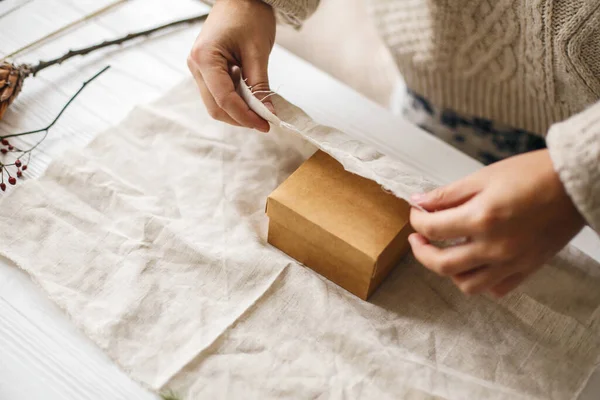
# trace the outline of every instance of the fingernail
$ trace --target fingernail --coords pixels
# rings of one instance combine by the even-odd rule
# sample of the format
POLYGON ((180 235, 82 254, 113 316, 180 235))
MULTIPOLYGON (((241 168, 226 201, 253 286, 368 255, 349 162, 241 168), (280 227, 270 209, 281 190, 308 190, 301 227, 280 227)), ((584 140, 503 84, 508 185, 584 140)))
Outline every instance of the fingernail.
POLYGON ((425 194, 421 193, 416 193, 411 195, 411 201, 412 201, 417 204, 425 200, 425 194))
POLYGON ((265 107, 273 114, 276 115, 275 109, 272 103, 273 102, 268 101, 264 103, 265 107))
POLYGON ((260 127, 256 127, 255 129, 263 133, 267 133, 269 132, 269 128, 267 127, 268 128, 260 127))

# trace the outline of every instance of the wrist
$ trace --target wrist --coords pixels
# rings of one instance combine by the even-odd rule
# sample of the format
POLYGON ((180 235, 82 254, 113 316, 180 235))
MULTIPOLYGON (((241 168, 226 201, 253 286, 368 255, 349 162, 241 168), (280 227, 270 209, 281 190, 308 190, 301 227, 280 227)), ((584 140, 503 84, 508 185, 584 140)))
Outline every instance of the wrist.
POLYGON ((549 150, 539 150, 543 157, 545 168, 547 172, 546 179, 547 184, 545 186, 548 190, 549 194, 554 197, 557 201, 563 205, 565 212, 572 216, 572 219, 583 227, 586 223, 585 219, 578 209, 572 198, 571 198, 562 181, 559 173, 555 168, 551 158, 549 150))
POLYGON ((215 0, 213 4, 225 4, 231 7, 253 8, 254 9, 258 8, 266 10, 270 10, 273 12, 272 6, 266 2, 262 0, 215 0))

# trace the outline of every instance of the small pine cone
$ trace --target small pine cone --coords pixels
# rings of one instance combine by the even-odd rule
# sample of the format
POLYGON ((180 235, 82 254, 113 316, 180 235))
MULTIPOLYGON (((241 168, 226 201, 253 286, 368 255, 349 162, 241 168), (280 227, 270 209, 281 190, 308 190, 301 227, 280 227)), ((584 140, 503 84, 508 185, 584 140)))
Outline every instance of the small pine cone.
POLYGON ((0 121, 7 109, 17 96, 19 93, 22 87, 24 79, 30 74, 29 68, 26 66, 18 66, 3 61, 0 65, 0 121))
POLYGON ((10 178, 9 176, 8 182, 12 185, 16 185, 17 181, 16 182, 16 178, 11 176, 10 178))

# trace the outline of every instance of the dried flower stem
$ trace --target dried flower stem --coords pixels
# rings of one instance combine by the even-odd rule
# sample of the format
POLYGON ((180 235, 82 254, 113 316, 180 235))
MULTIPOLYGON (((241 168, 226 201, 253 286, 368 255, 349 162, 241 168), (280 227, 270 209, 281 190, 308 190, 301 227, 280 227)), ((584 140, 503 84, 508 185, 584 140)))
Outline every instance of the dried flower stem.
POLYGON ((62 56, 48 61, 41 61, 37 64, 32 66, 28 66, 29 73, 35 75, 40 71, 50 66, 61 63, 73 57, 80 55, 85 55, 96 50, 107 47, 121 44, 139 37, 145 37, 162 30, 180 25, 193 23, 202 21, 207 18, 208 14, 204 12, 204 14, 193 17, 171 22, 157 27, 138 32, 128 34, 120 38, 103 42, 95 45, 75 50, 71 50, 62 56))
POLYGON ((205 13, 200 15, 193 17, 171 22, 163 25, 135 33, 131 33, 119 38, 107 41, 87 47, 69 51, 65 54, 57 58, 47 61, 41 61, 34 65, 27 64, 17 65, 7 62, 0 62, 0 121, 3 115, 19 94, 25 80, 32 75, 36 75, 40 71, 53 65, 59 64, 73 57, 90 53, 96 50, 124 43, 140 37, 146 37, 156 32, 169 28, 184 24, 189 24, 205 20, 209 14, 205 13))
POLYGON ((5 191, 7 186, 4 181, 5 173, 8 175, 8 182, 12 185, 16 185, 16 178, 10 174, 8 167, 16 168, 16 177, 21 178, 23 173, 28 167, 31 157, 32 152, 46 139, 50 130, 56 123, 69 106, 85 88, 89 84, 111 67, 108 65, 84 82, 77 92, 75 92, 65 104, 54 119, 44 128, 19 133, 0 136, 0 144, 5 147, 1 148, 0 153, 5 154, 10 153, 15 155, 15 161, 11 163, 0 162, 0 190, 5 191), (44 132, 43 136, 30 148, 23 150, 9 143, 7 139, 22 136, 34 134, 44 132), (21 161, 26 155, 27 161, 21 161))
POLYGON ((47 131, 55 124, 64 112, 69 106, 84 89, 86 86, 110 68, 110 66, 106 66, 101 70, 89 79, 84 82, 80 88, 67 102, 59 112, 52 122, 47 126, 43 128, 35 130, 14 134, 0 136, 0 140, 4 139, 38 133, 40 132, 47 131))

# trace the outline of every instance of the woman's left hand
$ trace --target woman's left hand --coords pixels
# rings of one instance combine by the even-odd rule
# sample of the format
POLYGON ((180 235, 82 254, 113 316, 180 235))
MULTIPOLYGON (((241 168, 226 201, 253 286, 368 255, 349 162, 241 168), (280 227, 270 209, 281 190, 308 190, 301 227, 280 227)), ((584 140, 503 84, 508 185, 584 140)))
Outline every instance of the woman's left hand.
POLYGON ((441 275, 451 277, 454 282, 465 294, 477 294, 489 291, 499 298, 516 287, 564 247, 584 226, 585 222, 567 194, 554 168, 547 149, 507 159, 487 167, 466 178, 428 193, 414 197, 413 201, 431 213, 426 213, 413 208, 410 217, 411 223, 417 233, 412 234, 409 238, 415 257, 427 268, 441 275), (467 237, 466 243, 446 248, 439 248, 429 242, 467 237))

